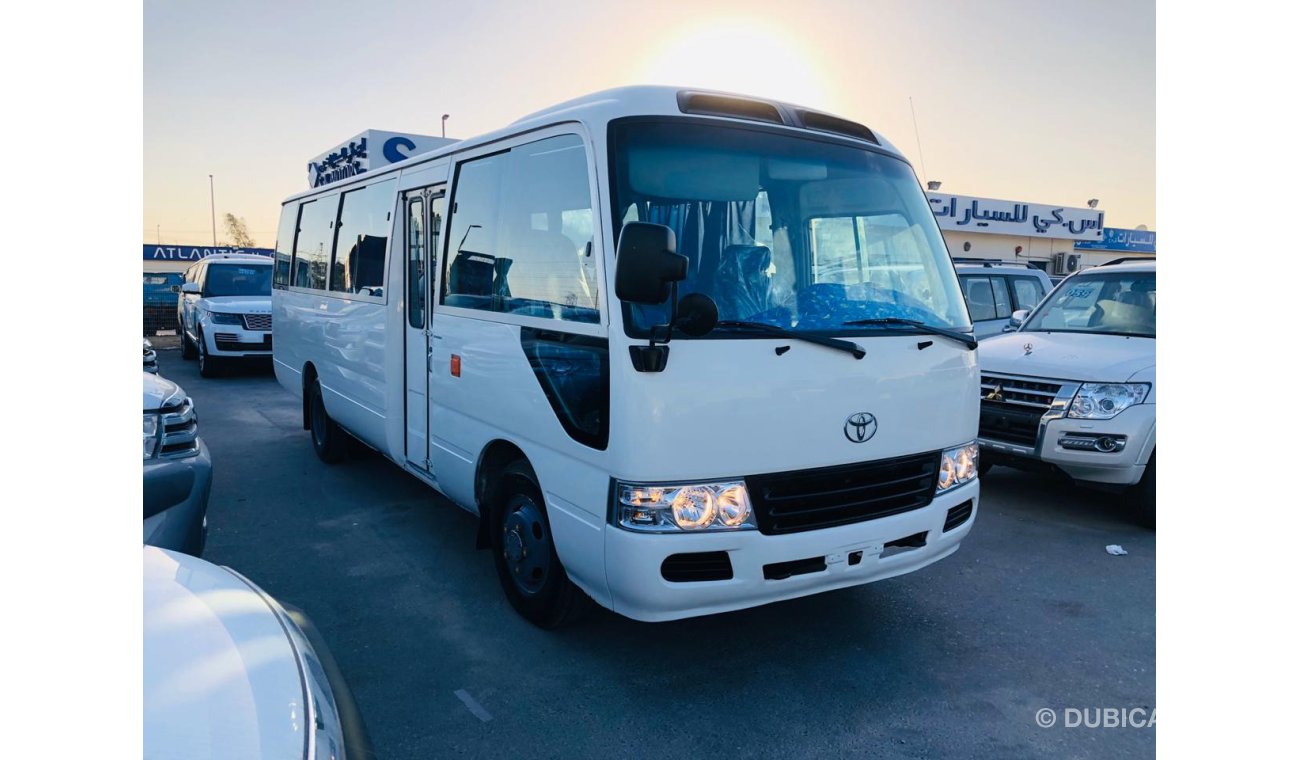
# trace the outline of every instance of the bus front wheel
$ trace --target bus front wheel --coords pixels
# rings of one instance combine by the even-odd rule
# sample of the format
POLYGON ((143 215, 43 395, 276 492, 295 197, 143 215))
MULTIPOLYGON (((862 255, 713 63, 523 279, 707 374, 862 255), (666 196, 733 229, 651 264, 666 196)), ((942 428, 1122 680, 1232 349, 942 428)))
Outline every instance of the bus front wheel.
POLYGON ((585 608, 586 596, 568 577, 556 553, 541 492, 527 463, 515 462, 503 470, 497 492, 499 496, 493 512, 493 550, 497 572, 505 594, 516 612, 543 629, 557 628, 579 617, 585 608))

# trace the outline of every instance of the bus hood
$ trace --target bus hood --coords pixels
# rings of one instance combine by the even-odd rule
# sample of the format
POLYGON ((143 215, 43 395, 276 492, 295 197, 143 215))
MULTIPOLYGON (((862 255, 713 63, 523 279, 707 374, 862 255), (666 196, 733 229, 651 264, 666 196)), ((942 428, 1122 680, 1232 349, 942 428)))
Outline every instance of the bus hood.
POLYGON ((1141 370, 1155 365, 1155 340, 1150 338, 1099 334, 1033 331, 1008 333, 981 341, 978 351, 981 368, 988 372, 1082 382, 1125 382, 1141 370))
POLYGON ((713 479, 822 467, 939 450, 976 439, 979 410, 977 354, 948 339, 929 335, 851 337, 866 350, 865 358, 797 340, 760 338, 679 340, 672 342, 665 372, 640 374, 631 367, 626 350, 614 352, 611 443, 614 476, 630 480, 713 479), (849 419, 863 413, 875 418, 874 432, 863 440, 849 419))

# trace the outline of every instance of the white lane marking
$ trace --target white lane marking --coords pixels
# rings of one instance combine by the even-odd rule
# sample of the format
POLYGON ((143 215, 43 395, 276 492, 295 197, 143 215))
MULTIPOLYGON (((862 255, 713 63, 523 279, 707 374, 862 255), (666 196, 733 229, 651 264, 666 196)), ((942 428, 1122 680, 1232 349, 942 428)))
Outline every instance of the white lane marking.
POLYGON ((464 689, 454 691, 455 696, 464 704, 471 713, 483 722, 487 722, 492 720, 491 714, 484 708, 464 689))

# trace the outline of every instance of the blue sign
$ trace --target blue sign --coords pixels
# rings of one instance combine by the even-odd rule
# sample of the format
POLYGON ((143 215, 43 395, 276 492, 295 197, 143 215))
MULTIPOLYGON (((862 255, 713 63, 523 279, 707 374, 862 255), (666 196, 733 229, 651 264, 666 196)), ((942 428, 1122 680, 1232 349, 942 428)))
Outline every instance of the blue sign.
POLYGON ((1127 229, 1104 227, 1102 240, 1092 241, 1075 241, 1074 250, 1101 250, 1146 253, 1156 253, 1156 231, 1127 229))
POLYGON ((274 257, 274 249, 266 248, 245 248, 222 246, 214 247, 202 246, 156 245, 144 244, 143 249, 143 261, 195 262, 215 254, 231 254, 254 255, 270 257, 274 257))

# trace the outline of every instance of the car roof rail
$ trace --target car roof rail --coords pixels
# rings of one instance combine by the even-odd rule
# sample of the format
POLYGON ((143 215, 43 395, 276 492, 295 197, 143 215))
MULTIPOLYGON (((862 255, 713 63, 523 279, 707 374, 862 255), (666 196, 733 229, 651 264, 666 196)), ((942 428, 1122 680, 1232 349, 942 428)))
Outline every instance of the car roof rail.
POLYGON ((1112 260, 1096 265, 1100 267, 1138 261, 1155 263, 1155 256, 1134 256, 1132 257, 1123 257, 1112 260))
POLYGON ((1012 261, 996 259, 988 259, 972 257, 955 257, 951 260, 956 264, 978 264, 986 267, 1003 266, 1009 265, 1014 266, 1022 266, 1030 268, 1035 268, 1027 262, 1021 261, 1012 261))

